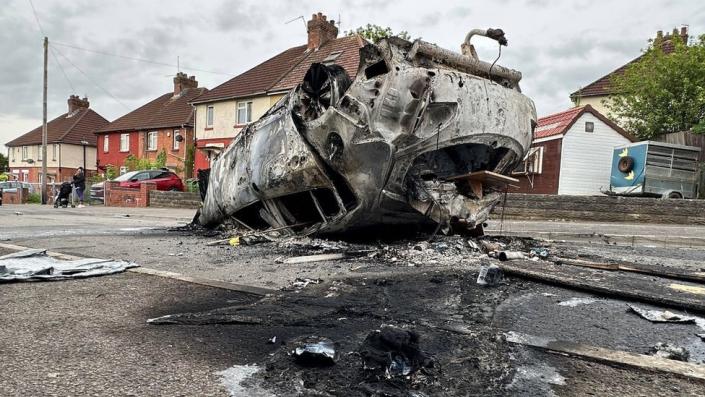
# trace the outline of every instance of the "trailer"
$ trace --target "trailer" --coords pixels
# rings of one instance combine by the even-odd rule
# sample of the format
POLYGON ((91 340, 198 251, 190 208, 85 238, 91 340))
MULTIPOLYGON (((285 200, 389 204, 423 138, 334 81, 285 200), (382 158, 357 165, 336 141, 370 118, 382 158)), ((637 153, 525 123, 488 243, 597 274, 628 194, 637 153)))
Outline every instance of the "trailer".
POLYGON ((614 148, 613 153, 609 194, 616 195, 670 198, 696 198, 698 190, 699 168, 697 160, 701 149, 697 147, 672 144, 653 141, 642 141, 614 148))

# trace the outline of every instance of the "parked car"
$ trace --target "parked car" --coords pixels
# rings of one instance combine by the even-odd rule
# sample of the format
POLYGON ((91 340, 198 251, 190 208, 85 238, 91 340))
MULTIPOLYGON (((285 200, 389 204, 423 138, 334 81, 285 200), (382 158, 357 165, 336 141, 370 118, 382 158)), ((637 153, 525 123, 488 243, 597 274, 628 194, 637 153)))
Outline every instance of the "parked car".
MULTIPOLYGON (((111 180, 114 182, 120 182, 119 186, 121 187, 138 189, 143 182, 155 183, 157 186, 157 190, 168 191, 184 191, 184 186, 182 180, 174 173, 166 169, 161 169, 157 170, 148 170, 132 171, 119 176, 111 180)), ((104 202, 104 181, 91 185, 90 192, 90 200, 104 202)))
POLYGON ((13 181, 7 181, 3 182, 0 182, 0 190, 9 193, 13 193, 17 192, 17 188, 21 186, 23 188, 27 188, 30 194, 35 192, 34 186, 29 183, 25 182, 13 181))

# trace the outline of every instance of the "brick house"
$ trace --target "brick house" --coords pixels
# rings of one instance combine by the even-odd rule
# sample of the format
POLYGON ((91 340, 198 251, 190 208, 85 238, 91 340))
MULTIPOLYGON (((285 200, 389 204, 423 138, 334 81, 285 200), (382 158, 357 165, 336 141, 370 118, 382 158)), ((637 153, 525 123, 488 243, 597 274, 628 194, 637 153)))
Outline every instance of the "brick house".
POLYGON ((173 91, 164 94, 142 106, 120 117, 97 131, 97 152, 98 168, 103 172, 109 164, 125 172, 125 161, 129 155, 155 160, 161 151, 165 150, 167 157, 166 166, 179 174, 182 178, 186 177, 184 163, 187 147, 194 144, 193 123, 193 109, 189 102, 208 91, 206 88, 199 87, 194 75, 190 77, 183 73, 179 73, 173 78, 174 86, 173 91))
MULTIPOLYGON (((615 92, 611 84, 611 80, 616 76, 623 74, 630 65, 640 60, 642 55, 633 60, 589 84, 570 94, 571 101, 577 106, 589 105, 594 109, 603 114, 607 114, 607 109, 603 102, 608 99, 610 95, 615 95, 620 93, 615 92)), ((673 41, 676 36, 684 43, 688 43, 688 27, 682 27, 680 30, 674 29, 672 33, 667 33, 664 35, 662 31, 658 31, 653 41, 653 45, 660 48, 666 54, 672 53, 674 46, 673 41)))
MULTIPOLYGON (((77 168, 82 166, 86 171, 86 175, 90 176, 96 172, 96 131, 109 123, 106 119, 96 112, 89 108, 90 104, 86 97, 82 99, 75 95, 71 95, 68 100, 68 111, 47 123, 47 183, 70 181, 77 168)), ((38 184, 42 182, 42 125, 7 143, 10 174, 20 181, 38 184)))
POLYGON ((247 124, 258 119, 271 107, 288 92, 299 84, 312 63, 334 63, 343 67, 351 78, 356 75, 359 63, 359 49, 366 41, 357 35, 338 38, 338 29, 333 21, 318 12, 307 23, 307 44, 290 48, 216 87, 192 101, 196 111, 196 124, 195 129, 197 148, 195 169, 205 169, 247 124))
POLYGON ((514 171, 512 176, 520 180, 518 188, 511 188, 510 192, 538 194, 585 195, 601 195, 601 189, 609 187, 613 147, 635 141, 633 137, 590 105, 587 105, 540 118, 534 133, 532 144, 526 159, 514 171))

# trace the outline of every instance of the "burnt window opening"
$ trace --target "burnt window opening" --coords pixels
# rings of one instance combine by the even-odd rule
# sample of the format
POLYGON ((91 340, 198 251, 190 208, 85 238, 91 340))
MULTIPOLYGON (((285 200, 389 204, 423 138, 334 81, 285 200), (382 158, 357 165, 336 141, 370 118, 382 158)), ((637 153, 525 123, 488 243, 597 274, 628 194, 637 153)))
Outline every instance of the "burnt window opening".
POLYGON ((341 211, 334 193, 330 189, 320 188, 309 191, 300 192, 284 196, 274 199, 278 210, 292 230, 298 232, 316 223, 326 221, 326 217, 331 217, 336 215, 341 211))
POLYGON ((337 215, 340 211, 335 195, 331 190, 327 189, 316 189, 310 192, 316 199, 320 205, 321 209, 325 216, 330 217, 337 215))
POLYGON ((385 74, 389 72, 388 66, 384 60, 381 60, 367 67, 364 72, 367 79, 370 79, 377 76, 385 74))
POLYGON ((494 171, 507 154, 512 153, 507 149, 502 147, 498 148, 482 144, 462 144, 448 147, 434 151, 423 153, 415 159, 407 174, 408 178, 410 176, 424 180, 444 179, 473 172, 486 170, 494 171))
POLYGON ((259 230, 265 230, 272 226, 268 223, 261 217, 260 212, 264 210, 264 208, 261 202, 258 201, 245 207, 236 212, 233 216, 238 220, 248 226, 254 229, 259 230))

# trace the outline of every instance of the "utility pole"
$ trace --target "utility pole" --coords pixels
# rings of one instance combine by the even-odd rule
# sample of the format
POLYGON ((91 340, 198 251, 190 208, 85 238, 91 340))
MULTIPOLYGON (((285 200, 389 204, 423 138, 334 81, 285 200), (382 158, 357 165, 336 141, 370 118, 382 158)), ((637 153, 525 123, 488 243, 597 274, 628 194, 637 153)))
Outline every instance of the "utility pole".
POLYGON ((47 204, 47 125, 47 96, 48 74, 48 38, 44 36, 44 53, 43 86, 43 114, 42 137, 42 170, 41 193, 41 200, 42 204, 47 204))

